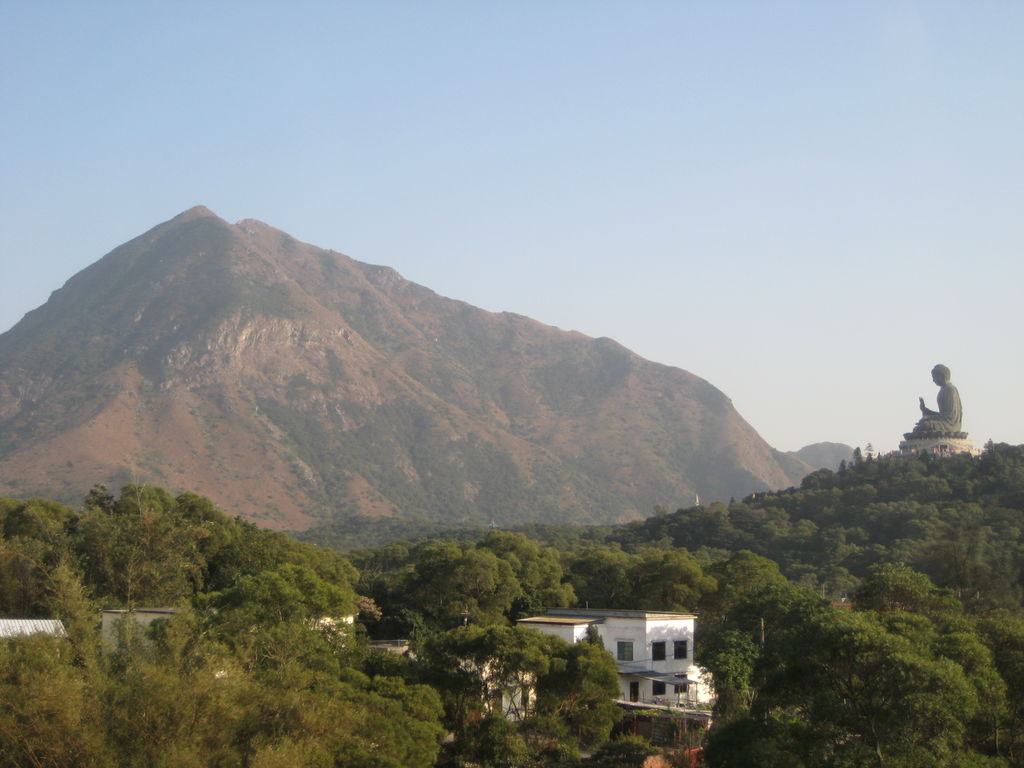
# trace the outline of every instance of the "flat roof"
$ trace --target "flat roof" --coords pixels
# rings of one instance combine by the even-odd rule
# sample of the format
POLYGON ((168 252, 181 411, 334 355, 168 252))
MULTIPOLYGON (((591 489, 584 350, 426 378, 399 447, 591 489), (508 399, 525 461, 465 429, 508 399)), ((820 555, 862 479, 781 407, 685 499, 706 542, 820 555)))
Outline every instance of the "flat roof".
POLYGON ((692 613, 660 611, 622 609, 561 608, 550 608, 544 618, 557 617, 566 617, 570 616, 582 618, 586 617, 605 618, 615 617, 620 618, 669 619, 696 619, 697 615, 692 613))
POLYGON ((108 614, 176 614, 180 612, 177 608, 161 607, 154 607, 152 608, 118 609, 103 609, 101 613, 108 614))
POLYGON ((517 623, 564 625, 575 625, 600 623, 604 619, 598 618, 555 616, 539 616, 537 617, 530 617, 517 620, 517 623))

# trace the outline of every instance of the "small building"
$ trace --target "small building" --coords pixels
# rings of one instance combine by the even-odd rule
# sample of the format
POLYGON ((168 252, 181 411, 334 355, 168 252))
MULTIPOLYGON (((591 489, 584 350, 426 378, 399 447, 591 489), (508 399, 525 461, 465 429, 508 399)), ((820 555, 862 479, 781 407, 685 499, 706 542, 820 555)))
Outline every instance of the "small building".
POLYGON ((169 619, 179 612, 177 608, 161 607, 153 608, 138 608, 133 610, 123 609, 106 609, 102 611, 101 620, 101 645, 104 651, 109 653, 118 649, 127 638, 135 640, 144 638, 146 630, 156 621, 169 619))
POLYGON ((581 642, 589 631, 595 631, 606 649, 614 655, 618 667, 620 686, 619 702, 626 706, 647 706, 690 709, 708 709, 713 700, 709 674, 694 663, 694 639, 696 615, 687 613, 637 610, 597 609, 550 609, 545 615, 521 619, 518 623, 561 638, 570 643, 581 642))
POLYGON ((410 649, 411 645, 409 639, 393 639, 389 640, 383 640, 369 641, 367 645, 368 649, 375 652, 383 653, 387 653, 399 656, 409 656, 411 653, 410 649))
POLYGON ((60 638, 66 637, 66 631, 62 621, 55 619, 0 618, 0 639, 4 639, 39 634, 43 634, 60 638))
POLYGON ((306 623, 309 628, 326 632, 337 632, 354 626, 356 614, 348 614, 339 617, 323 616, 316 619, 309 619, 306 623))

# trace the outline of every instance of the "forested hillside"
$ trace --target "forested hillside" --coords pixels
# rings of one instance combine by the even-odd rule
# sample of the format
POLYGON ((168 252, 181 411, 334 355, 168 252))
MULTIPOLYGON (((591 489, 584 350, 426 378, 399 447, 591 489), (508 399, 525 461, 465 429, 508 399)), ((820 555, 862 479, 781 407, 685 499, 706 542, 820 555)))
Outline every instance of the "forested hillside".
POLYGON ((1024 446, 990 445, 980 457, 961 455, 939 458, 929 455, 911 458, 856 459, 836 472, 821 469, 805 478, 798 489, 756 495, 736 503, 693 508, 610 529, 603 538, 627 548, 654 543, 684 548, 714 560, 727 553, 746 549, 776 561, 790 580, 816 589, 828 597, 839 598, 851 592, 873 564, 902 562, 929 576, 936 584, 953 589, 973 610, 1021 606, 1024 561, 1024 446))
MULTIPOLYGON (((1020 606, 1024 567, 1024 446, 992 445, 979 457, 963 455, 939 459, 931 456, 855 459, 835 472, 822 469, 807 476, 799 488, 756 494, 739 501, 686 508, 670 514, 663 510, 645 520, 614 526, 527 525, 511 529, 557 548, 564 556, 595 546, 613 559, 633 556, 646 548, 686 550, 703 563, 717 561, 743 549, 774 560, 788 579, 836 601, 850 595, 873 564, 902 562, 929 576, 936 584, 953 589, 974 609, 1020 606)), ((369 537, 397 538, 397 528, 381 525, 375 530, 319 529, 296 534, 321 545, 352 549, 352 542, 369 537)), ((485 537, 487 530, 470 528, 444 530, 410 527, 406 535, 412 539, 436 536, 471 542, 485 537)))
POLYGON ((611 703, 616 687, 613 657, 590 642, 573 646, 514 624, 514 619, 563 605, 698 612, 697 658, 713 675, 718 698, 704 756, 710 767, 1024 766, 1024 624, 1021 521, 1024 514, 1024 447, 997 445, 978 457, 857 459, 837 472, 814 472, 798 489, 655 516, 643 522, 607 528, 534 527, 527 533, 495 530, 470 539, 399 542, 340 555, 229 518, 197 495, 170 496, 157 488, 126 486, 117 498, 94 488, 79 510, 40 500, 0 502, 0 615, 60 616, 69 628, 67 640, 37 637, 0 643, 0 766, 46 765, 391 766, 636 766, 656 748, 634 742, 607 742, 619 713, 611 703), (98 652, 98 608, 156 603, 179 607, 180 613, 141 641, 108 656, 98 652), (518 723, 501 716, 494 692, 532 687, 518 723), (414 657, 383 655, 367 650, 366 637, 409 639, 414 657), (322 619, 356 612, 354 628, 322 619))

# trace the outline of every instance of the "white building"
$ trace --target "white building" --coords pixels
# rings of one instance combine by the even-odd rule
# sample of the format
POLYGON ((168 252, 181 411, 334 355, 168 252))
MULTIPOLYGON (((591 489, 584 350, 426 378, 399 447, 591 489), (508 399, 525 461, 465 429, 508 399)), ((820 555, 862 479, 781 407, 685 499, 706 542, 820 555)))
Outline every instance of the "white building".
POLYGON ((621 703, 630 704, 703 708, 709 706, 713 699, 709 673, 694 664, 694 636, 696 615, 685 613, 636 610, 571 609, 550 609, 546 615, 521 619, 518 623, 557 636, 570 643, 580 642, 593 626, 606 649, 615 656, 619 672, 621 703))

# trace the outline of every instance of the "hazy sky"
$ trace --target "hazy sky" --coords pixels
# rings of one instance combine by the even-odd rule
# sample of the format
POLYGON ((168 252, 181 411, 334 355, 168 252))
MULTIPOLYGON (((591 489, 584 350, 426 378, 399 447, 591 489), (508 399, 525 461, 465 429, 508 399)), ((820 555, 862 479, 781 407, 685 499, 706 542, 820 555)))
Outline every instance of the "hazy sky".
POLYGON ((518 312, 559 327, 613 338, 647 358, 689 370, 719 387, 768 442, 785 451, 825 439, 891 450, 917 419, 917 396, 936 404, 929 371, 937 361, 949 364, 965 405, 964 427, 974 441, 1024 443, 1024 316, 1024 3, 1013 0, 794 2, 586 0, 146 3, 0 1, 0 332, 9 328, 75 273, 126 240, 198 203, 227 219, 257 218, 312 243, 399 270, 407 278, 489 310, 518 312))

